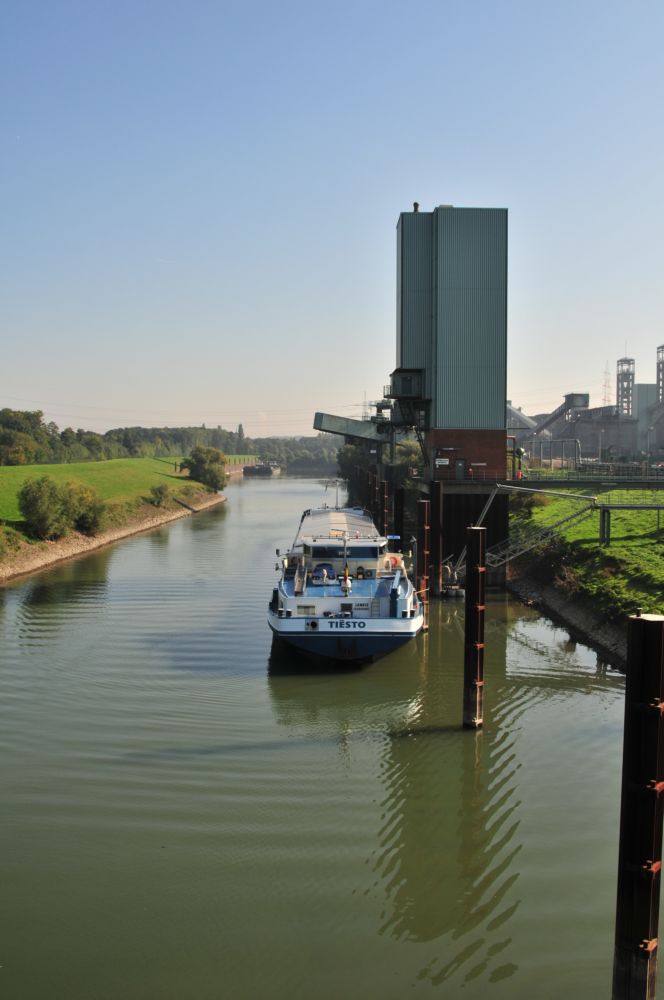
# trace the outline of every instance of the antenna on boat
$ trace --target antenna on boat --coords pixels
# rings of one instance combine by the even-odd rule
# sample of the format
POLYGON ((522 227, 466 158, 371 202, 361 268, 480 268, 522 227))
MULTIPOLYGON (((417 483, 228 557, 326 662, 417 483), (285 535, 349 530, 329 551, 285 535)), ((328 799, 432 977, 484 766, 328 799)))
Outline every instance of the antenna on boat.
MULTIPOLYGON (((334 480, 335 490, 335 509, 339 509, 339 487, 343 480, 336 479, 334 480)), ((333 482, 330 481, 326 481, 325 486, 325 493, 333 482)))

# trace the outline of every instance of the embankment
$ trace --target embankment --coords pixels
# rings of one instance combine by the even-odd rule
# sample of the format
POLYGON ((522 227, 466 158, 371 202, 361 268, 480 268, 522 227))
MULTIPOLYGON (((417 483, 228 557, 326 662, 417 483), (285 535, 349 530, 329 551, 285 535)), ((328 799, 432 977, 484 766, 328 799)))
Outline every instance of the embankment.
POLYGON ((225 502, 226 498, 222 495, 207 496, 201 493, 190 505, 161 510, 157 508, 145 506, 138 512, 130 516, 125 523, 91 537, 75 532, 62 539, 21 545, 16 551, 6 552, 0 563, 0 584, 27 574, 33 573, 59 562, 85 554, 122 539, 160 526, 225 502))
POLYGON ((590 601, 581 599, 577 594, 568 594, 552 584, 544 583, 528 573, 527 567, 512 568, 506 586, 526 603, 541 610, 554 620, 563 624, 582 641, 593 648, 612 665, 624 671, 627 657, 627 618, 610 623, 593 611, 590 601))

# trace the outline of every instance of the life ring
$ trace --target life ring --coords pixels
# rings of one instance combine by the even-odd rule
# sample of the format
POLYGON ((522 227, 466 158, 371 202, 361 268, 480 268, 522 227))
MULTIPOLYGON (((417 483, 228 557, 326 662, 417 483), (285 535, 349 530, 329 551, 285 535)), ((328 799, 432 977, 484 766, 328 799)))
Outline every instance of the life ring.
POLYGON ((401 557, 397 555, 391 554, 386 560, 386 568, 397 569, 401 564, 401 557))

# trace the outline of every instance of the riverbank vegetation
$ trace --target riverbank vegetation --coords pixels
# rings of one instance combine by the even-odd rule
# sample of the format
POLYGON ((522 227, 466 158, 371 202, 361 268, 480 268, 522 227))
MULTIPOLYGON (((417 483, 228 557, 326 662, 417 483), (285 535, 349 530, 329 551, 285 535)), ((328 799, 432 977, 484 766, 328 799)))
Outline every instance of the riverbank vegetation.
POLYGON ((38 478, 26 480, 18 494, 18 504, 28 536, 40 539, 54 539, 62 537, 74 530, 90 536, 98 534, 104 526, 106 506, 94 489, 81 483, 71 482, 57 484, 48 474, 38 478))
POLYGON ((0 466, 16 466, 94 462, 125 458, 178 458, 189 454, 197 447, 217 449, 242 464, 257 459, 268 462, 273 461, 294 473, 321 472, 334 475, 339 440, 332 435, 320 434, 310 437, 264 438, 249 439, 240 424, 235 432, 220 427, 133 427, 112 429, 102 434, 70 427, 60 430, 54 422, 46 423, 42 411, 22 411, 3 408, 0 412, 0 466))
POLYGON ((18 502, 18 492, 26 481, 47 475, 60 485, 70 481, 80 482, 95 490, 101 499, 116 504, 135 501, 137 497, 148 496, 152 487, 165 482, 177 493, 188 487, 187 477, 175 470, 177 463, 168 459, 145 458, 141 459, 118 459, 100 462, 87 462, 62 465, 39 465, 7 467, 0 469, 0 521, 13 522, 22 520, 18 502))
POLYGON ((136 458, 58 465, 5 467, 0 470, 0 559, 15 559, 23 549, 74 533, 90 536, 108 530, 118 530, 127 525, 139 526, 142 521, 154 520, 158 506, 160 517, 199 505, 211 494, 209 488, 178 471, 181 465, 168 459, 136 458))
POLYGON ((205 485, 216 492, 224 488, 225 482, 224 468, 225 464, 225 457, 222 452, 214 448, 206 448, 196 445, 188 457, 180 463, 180 470, 186 470, 191 478, 205 485))
MULTIPOLYGON (((599 545, 599 511, 595 510, 586 517, 560 528, 554 539, 515 561, 511 570, 516 574, 527 572, 529 577, 553 584, 562 593, 577 600, 591 603, 594 611, 606 620, 632 613, 639 607, 645 613, 664 614, 664 510, 612 510, 610 546, 599 545)), ((514 500, 512 507, 512 524, 529 521, 533 530, 553 525, 584 505, 579 501, 536 494, 530 501, 514 500)), ((593 492, 600 502, 620 504, 664 504, 664 494, 657 491, 613 491, 593 492)))

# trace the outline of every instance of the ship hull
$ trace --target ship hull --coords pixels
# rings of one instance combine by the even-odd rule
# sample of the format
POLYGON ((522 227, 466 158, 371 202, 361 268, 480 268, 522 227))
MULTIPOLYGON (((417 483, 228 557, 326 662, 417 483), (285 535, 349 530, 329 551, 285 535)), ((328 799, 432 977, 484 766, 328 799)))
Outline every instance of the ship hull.
POLYGON ((313 658, 330 661, 357 662, 372 662, 398 649, 416 637, 422 627, 421 617, 398 623, 357 619, 349 620, 314 620, 304 625, 296 620, 279 618, 271 614, 268 623, 274 635, 287 644, 313 658), (406 626, 395 629, 394 624, 406 626))

